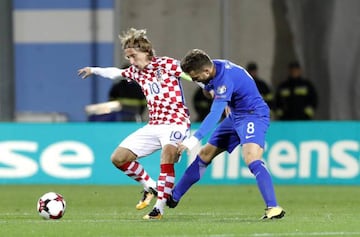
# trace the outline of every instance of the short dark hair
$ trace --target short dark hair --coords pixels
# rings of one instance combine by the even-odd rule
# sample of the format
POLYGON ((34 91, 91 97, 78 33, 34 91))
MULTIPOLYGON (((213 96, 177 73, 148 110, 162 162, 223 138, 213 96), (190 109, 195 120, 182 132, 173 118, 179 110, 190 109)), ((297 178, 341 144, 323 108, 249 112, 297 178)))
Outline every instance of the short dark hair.
POLYGON ((187 53, 181 61, 181 68, 185 73, 189 73, 193 71, 197 71, 201 70, 204 66, 212 65, 212 63, 211 59, 203 50, 197 49, 192 49, 187 53))

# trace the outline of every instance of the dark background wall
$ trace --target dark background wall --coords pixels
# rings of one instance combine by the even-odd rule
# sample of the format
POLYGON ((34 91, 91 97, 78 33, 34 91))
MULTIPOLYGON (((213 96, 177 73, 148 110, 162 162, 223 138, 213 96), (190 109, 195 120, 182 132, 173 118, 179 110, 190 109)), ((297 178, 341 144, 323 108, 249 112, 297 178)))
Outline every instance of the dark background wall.
POLYGON ((14 75, 13 52, 12 21, 12 13, 11 15, 12 7, 11 0, 5 0, 0 2, 0 67, 0 121, 9 121, 13 120, 15 114, 14 97, 14 75))

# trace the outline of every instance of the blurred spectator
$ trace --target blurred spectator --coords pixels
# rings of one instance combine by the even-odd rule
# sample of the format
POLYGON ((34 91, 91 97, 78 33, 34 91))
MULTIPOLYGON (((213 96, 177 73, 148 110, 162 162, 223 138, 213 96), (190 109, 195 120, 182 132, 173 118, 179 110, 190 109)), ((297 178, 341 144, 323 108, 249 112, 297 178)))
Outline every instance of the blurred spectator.
MULTIPOLYGON (((140 122, 147 103, 145 97, 139 84, 134 81, 125 79, 121 77, 116 80, 110 89, 108 96, 110 101, 116 100, 120 102, 122 109, 117 115, 117 121, 135 121, 140 122)), ((125 64, 120 68, 124 69, 130 66, 129 64, 125 64)))
POLYGON ((314 118, 316 107, 317 109, 317 93, 312 83, 307 79, 302 76, 302 71, 301 67, 299 63, 295 61, 296 62, 291 62, 288 66, 288 76, 287 80, 281 83, 277 88, 275 97, 276 103, 276 113, 277 119, 282 120, 310 120, 314 118))
POLYGON ((210 108, 213 100, 212 99, 212 98, 205 96, 205 95, 202 88, 200 86, 195 92, 194 96, 193 97, 193 103, 195 110, 197 114, 197 117, 195 121, 200 122, 204 120, 204 119, 210 111, 210 108))
POLYGON ((274 105, 274 96, 272 91, 268 85, 263 79, 259 78, 258 73, 258 67, 256 63, 254 62, 250 62, 247 64, 247 68, 246 68, 248 72, 254 80, 259 91, 261 95, 265 101, 268 105, 271 110, 271 113, 273 113, 274 105))

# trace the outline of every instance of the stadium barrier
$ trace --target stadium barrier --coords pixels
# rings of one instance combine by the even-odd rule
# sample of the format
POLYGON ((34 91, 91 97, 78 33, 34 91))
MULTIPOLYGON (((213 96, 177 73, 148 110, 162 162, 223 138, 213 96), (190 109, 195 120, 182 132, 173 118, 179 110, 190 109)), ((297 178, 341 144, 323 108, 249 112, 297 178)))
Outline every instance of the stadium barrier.
MULTIPOLYGON (((136 183, 114 168, 110 161, 110 156, 114 148, 128 135, 143 125, 138 123, 120 123, 0 123, 0 184, 134 184, 136 183)), ((360 149, 360 122, 337 122, 333 121, 325 122, 273 122, 269 128, 264 158, 276 184, 343 184, 356 185, 360 184, 359 171, 360 149)), ((248 170, 241 157, 241 151, 238 147, 232 154, 220 154, 213 162, 206 172, 200 183, 205 184, 247 184, 256 182, 248 170)), ((159 172, 159 161, 160 151, 140 161, 155 179, 159 172)), ((184 154, 181 161, 176 166, 177 180, 200 148, 200 144, 192 153, 184 154)), ((191 129, 195 130, 199 124, 193 124, 191 129)))

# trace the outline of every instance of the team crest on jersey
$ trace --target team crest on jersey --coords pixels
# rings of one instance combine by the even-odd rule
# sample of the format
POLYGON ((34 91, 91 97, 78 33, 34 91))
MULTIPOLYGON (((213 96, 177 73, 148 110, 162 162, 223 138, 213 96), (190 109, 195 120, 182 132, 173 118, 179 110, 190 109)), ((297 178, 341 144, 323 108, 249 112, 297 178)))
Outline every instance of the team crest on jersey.
POLYGON ((224 85, 217 87, 216 91, 218 95, 219 94, 220 95, 225 93, 226 91, 227 90, 225 85, 224 85))
POLYGON ((157 69, 155 73, 155 75, 158 81, 161 81, 162 79, 162 77, 163 73, 161 69, 157 69))

